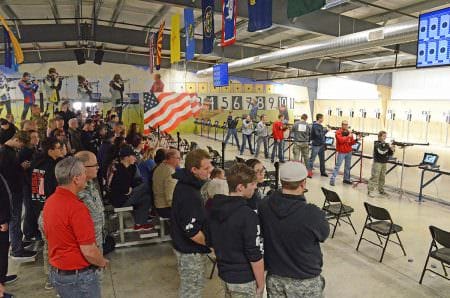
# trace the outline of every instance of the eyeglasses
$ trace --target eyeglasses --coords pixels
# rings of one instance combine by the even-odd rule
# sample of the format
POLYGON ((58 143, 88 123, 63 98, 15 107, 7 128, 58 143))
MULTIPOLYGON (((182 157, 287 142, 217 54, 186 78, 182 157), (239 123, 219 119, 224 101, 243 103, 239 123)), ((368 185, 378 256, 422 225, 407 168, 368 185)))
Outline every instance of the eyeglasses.
POLYGON ((89 168, 94 167, 98 168, 100 166, 97 164, 93 164, 95 165, 85 165, 85 168, 89 168))

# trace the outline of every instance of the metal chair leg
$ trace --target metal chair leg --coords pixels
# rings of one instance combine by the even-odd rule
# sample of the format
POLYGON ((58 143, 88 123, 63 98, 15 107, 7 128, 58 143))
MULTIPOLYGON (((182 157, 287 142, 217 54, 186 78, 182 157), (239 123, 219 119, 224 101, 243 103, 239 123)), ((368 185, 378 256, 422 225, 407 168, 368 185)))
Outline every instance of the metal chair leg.
POLYGON ((445 266, 443 262, 441 262, 441 263, 445 276, 448 276, 448 274, 446 270, 445 266))
POLYGON ((422 283, 424 277, 424 273, 425 274, 428 262, 430 257, 429 253, 428 253, 426 261, 419 281, 419 284, 423 284, 422 283))
POLYGON ((357 234, 357 232, 351 220, 350 216, 347 217, 352 228, 355 234, 356 236, 357 234))
POLYGON ((401 248, 404 254, 404 256, 406 256, 406 252, 400 239, 398 233, 395 233, 399 242, 401 248))
POLYGON ((390 235, 391 234, 389 234, 386 239, 386 242, 383 248, 382 254, 380 259, 379 262, 381 263, 383 259, 385 252, 386 249, 389 241, 390 235))
POLYGON ((338 214, 337 218, 336 223, 333 230, 332 237, 330 238, 334 238, 335 232, 339 223, 340 216, 338 214))
POLYGON ((380 243, 381 246, 383 243, 378 233, 376 233, 378 239, 380 243))
POLYGON ((217 263, 215 262, 213 262, 213 267, 209 277, 209 279, 212 279, 216 266, 217 263))
POLYGON ((365 224, 361 233, 360 240, 359 238, 358 244, 356 250, 358 251, 360 244, 362 240, 365 229, 365 227, 366 229, 365 224))
POLYGON ((120 212, 119 215, 119 226, 120 238, 120 242, 123 243, 125 242, 124 229, 124 221, 123 212, 120 212))

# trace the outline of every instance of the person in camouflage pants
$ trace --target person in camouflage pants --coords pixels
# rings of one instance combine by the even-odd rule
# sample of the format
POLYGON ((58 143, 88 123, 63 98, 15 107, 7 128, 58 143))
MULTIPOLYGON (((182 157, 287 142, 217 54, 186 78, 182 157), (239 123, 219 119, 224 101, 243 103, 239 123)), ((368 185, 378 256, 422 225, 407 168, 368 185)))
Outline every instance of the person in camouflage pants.
POLYGON ((97 182, 93 179, 97 178, 98 164, 96 156, 92 152, 88 151, 81 151, 77 153, 76 152, 75 157, 82 162, 86 169, 86 175, 88 180, 85 189, 78 194, 78 196, 84 203, 87 207, 93 220, 96 238, 96 243, 100 251, 103 252, 103 232, 105 223, 104 214, 104 208, 102 200, 97 182))
POLYGON ((256 290, 257 286, 255 281, 250 282, 242 284, 232 284, 223 282, 223 283, 225 290, 225 298, 244 298, 263 297, 261 296, 257 296, 256 294, 256 290))
POLYGON ((312 298, 320 298, 324 297, 323 292, 325 285, 325 281, 323 277, 319 276, 309 279, 304 279, 302 280, 285 277, 274 275, 267 275, 267 293, 269 298, 272 297, 312 298))
POLYGON ((180 276, 180 280, 179 297, 184 298, 198 298, 202 297, 202 293, 204 286, 205 282, 205 278, 207 255, 199 253, 189 254, 180 253, 174 249, 175 254, 177 258, 178 268, 180 276))

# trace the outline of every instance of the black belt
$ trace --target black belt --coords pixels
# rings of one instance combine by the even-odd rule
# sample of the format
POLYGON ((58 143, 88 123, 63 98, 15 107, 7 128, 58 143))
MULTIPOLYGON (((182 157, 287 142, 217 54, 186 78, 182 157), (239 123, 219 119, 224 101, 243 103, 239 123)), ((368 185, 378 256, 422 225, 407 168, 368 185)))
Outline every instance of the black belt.
POLYGON ((52 266, 52 270, 58 274, 63 275, 74 275, 85 272, 91 270, 95 271, 99 267, 92 265, 90 265, 86 267, 81 269, 71 270, 64 270, 56 268, 52 266))

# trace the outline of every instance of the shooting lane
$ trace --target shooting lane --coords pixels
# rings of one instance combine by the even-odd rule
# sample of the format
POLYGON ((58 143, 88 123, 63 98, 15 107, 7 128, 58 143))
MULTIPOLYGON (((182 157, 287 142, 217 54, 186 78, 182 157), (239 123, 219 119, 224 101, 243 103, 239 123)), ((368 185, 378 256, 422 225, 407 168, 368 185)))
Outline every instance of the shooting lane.
MULTIPOLYGON (((419 144, 430 144, 427 146, 416 145, 405 147, 405 157, 404 179, 402 189, 418 197, 420 191, 422 169, 418 168, 422 161, 424 153, 433 153, 439 155, 439 167, 444 170, 450 168, 450 153, 448 141, 450 100, 448 84, 443 83, 450 74, 449 69, 433 69, 398 72, 393 73, 393 83, 391 87, 366 83, 344 78, 331 78, 319 79, 318 99, 315 103, 315 111, 325 114, 325 123, 334 127, 339 127, 342 121, 347 120, 353 130, 372 134, 364 138, 364 155, 373 156, 373 143, 377 139, 376 134, 381 130, 386 130, 389 142, 395 141, 419 144)), ((424 196, 450 203, 450 177, 444 174, 434 181, 423 190, 424 196)), ((400 188, 402 167, 398 165, 387 176, 387 185, 396 188, 400 188)), ((362 174, 365 179, 370 178, 372 159, 363 158, 362 174)), ((398 163, 402 163, 403 151, 398 145, 394 155, 398 163)), ((359 166, 352 167, 352 176, 359 176, 359 166)), ((334 157, 327 162, 327 167, 331 169, 334 165, 334 157)), ((426 172, 425 177, 432 177, 433 172, 426 172)), ((332 130, 327 136, 334 137, 332 130)))

